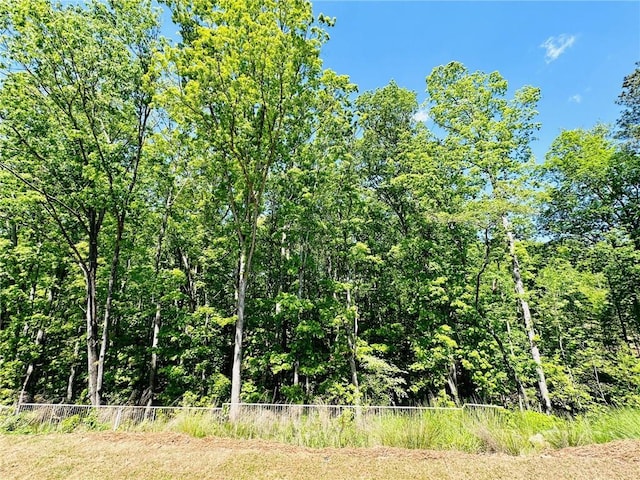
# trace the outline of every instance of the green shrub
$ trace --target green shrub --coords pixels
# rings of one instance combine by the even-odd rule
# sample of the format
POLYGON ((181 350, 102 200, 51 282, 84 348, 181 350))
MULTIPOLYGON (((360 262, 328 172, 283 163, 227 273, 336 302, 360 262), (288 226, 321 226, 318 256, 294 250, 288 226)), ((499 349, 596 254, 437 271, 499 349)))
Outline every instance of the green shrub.
POLYGON ((76 414, 69 417, 65 418, 59 423, 58 427, 58 431, 65 433, 69 433, 74 431, 81 423, 81 419, 79 415, 76 414))

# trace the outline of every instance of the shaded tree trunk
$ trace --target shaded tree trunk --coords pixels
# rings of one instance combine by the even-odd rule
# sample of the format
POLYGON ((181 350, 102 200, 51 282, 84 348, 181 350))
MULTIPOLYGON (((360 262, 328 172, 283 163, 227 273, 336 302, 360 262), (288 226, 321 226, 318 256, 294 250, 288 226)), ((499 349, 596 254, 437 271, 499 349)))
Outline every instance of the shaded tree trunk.
MULTIPOLYGON (((347 325, 347 341, 350 354, 349 355, 349 364, 351 376, 351 382, 355 389, 355 402, 357 406, 360 402, 360 394, 356 363, 357 357, 357 346, 358 324, 358 315, 356 310, 353 317, 353 325, 347 325)), ((352 303, 351 291, 349 287, 346 292, 347 305, 347 309, 351 309, 352 303)))
MULTIPOLYGON (((74 389, 76 374, 76 362, 78 358, 80 351, 80 337, 74 342, 74 347, 73 360, 70 369, 70 371, 67 382, 66 399, 66 403, 71 403, 73 399, 74 395, 74 389)), ((78 335, 81 335, 81 327, 78 332, 78 335)))
MULTIPOLYGON (((29 403, 33 398, 32 388, 35 381, 35 360, 32 360, 28 365, 18 402, 21 403, 29 403)), ((39 348, 43 343, 45 339, 45 333, 43 328, 39 326, 35 341, 36 348, 39 348)))
MULTIPOLYGON (((521 410, 530 408, 530 406, 526 390, 517 372, 511 363, 508 353, 506 350, 502 341, 496 333, 493 327, 489 326, 489 330, 499 348, 505 367, 515 382, 517 386, 518 403, 521 410)), ((510 337, 510 328, 507 322, 508 333, 510 337)), ((513 356, 513 349, 511 345, 511 353, 513 356)), ((509 343, 511 341, 509 337, 509 343)))
POLYGON ((115 287, 120 258, 120 250, 124 230, 125 214, 123 213, 117 220, 117 229, 108 283, 107 296, 105 301, 101 340, 98 361, 97 390, 98 394, 102 397, 104 374, 104 370, 109 340, 109 333, 113 307, 114 287, 115 287))
POLYGON ((98 253, 97 238, 99 227, 92 221, 89 248, 89 256, 87 262, 82 266, 84 271, 86 287, 86 330, 87 352, 88 384, 88 394, 91 404, 95 406, 101 403, 100 391, 98 389, 99 362, 98 339, 98 318, 97 295, 97 281, 98 253))
MULTIPOLYGON (((157 380, 158 360, 158 355, 157 351, 158 347, 162 320, 161 298, 163 293, 161 289, 156 294, 155 312, 152 324, 151 356, 149 366, 149 377, 147 389, 143 394, 140 402, 150 407, 153 404, 157 380)), ((157 280, 159 275, 162 252, 168 221, 174 198, 172 189, 170 189, 165 202, 165 207, 159 232, 156 247, 154 262, 154 272, 157 280)))

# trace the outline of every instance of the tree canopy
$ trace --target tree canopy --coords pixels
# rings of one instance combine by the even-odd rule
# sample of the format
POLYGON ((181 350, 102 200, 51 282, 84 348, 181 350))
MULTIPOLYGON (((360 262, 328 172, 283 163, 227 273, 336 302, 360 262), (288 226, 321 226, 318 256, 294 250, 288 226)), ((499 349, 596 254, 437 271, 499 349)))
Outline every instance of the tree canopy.
POLYGON ((472 71, 457 61, 425 71, 427 102, 395 82, 371 92, 359 92, 347 75, 324 68, 320 55, 334 20, 314 15, 309 2, 298 0, 166 0, 181 38, 162 39, 157 6, 149 0, 93 1, 58 4, 48 0, 1 0, 0 4, 0 403, 19 401, 207 405, 246 402, 457 405, 470 401, 577 414, 604 405, 637 405, 640 400, 640 163, 638 148, 638 68, 621 81, 619 123, 560 132, 542 163, 533 161, 530 145, 538 129, 539 88, 524 85, 513 89, 499 72, 472 71))

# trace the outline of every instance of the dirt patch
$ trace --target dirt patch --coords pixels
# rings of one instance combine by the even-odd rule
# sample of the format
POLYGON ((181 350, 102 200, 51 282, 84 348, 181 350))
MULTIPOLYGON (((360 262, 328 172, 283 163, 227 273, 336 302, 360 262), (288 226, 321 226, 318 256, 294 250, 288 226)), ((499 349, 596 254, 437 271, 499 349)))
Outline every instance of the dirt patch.
POLYGON ((636 463, 640 463, 640 441, 636 440, 622 440, 618 441, 602 444, 565 448, 560 450, 550 452, 551 456, 562 458, 600 458, 613 459, 626 462, 636 463))
POLYGON ((640 476, 640 441, 622 441, 606 444, 544 452, 540 454, 515 457, 502 454, 488 454, 476 455, 450 451, 431 451, 388 448, 313 449, 257 440, 237 440, 221 438, 198 439, 175 433, 125 433, 103 432, 28 436, 8 435, 0 436, 0 478, 4 480, 23 479, 143 479, 147 480, 186 479, 343 479, 347 480, 382 479, 449 479, 454 480, 539 479, 630 479, 637 480, 640 476))

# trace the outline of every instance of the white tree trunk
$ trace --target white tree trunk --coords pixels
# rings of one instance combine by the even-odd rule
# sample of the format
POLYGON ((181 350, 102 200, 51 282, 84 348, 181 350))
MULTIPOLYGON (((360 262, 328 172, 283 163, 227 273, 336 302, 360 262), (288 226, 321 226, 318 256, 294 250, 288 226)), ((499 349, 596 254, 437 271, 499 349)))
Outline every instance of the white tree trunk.
POLYGON ((158 364, 158 357, 157 350, 159 343, 159 338, 161 326, 161 303, 159 299, 156 302, 156 309, 153 322, 153 328, 151 350, 152 350, 149 371, 149 381, 146 401, 147 406, 152 406, 154 399, 154 393, 156 385, 156 381, 158 364))
MULTIPOLYGON (((73 361, 71 366, 67 384, 66 402, 71 403, 73 399, 74 393, 74 386, 76 374, 76 362, 79 356, 80 350, 80 339, 78 338, 75 342, 74 346, 73 361)), ((80 334, 81 330, 77 333, 80 334)))
MULTIPOLYGON (((351 382, 355 389, 355 404, 359 406, 360 400, 360 395, 356 361, 357 357, 357 346, 358 324, 358 316, 356 311, 354 317, 352 326, 347 326, 347 341, 350 352, 349 359, 349 364, 351 376, 351 382)), ((349 287, 346 292, 347 304, 347 308, 350 309, 352 305, 351 291, 349 287)))
POLYGON ((515 248, 515 240, 512 232, 510 223, 506 215, 502 215, 502 223, 506 233, 509 245, 509 251, 512 262, 512 271, 515 285, 515 289, 522 312, 526 333, 529 340, 531 356, 536 365, 536 371, 538 378, 538 386, 543 408, 546 413, 551 413, 551 404, 546 379, 542 365, 540 353, 537 344, 535 331, 528 303, 525 297, 525 291, 521 276, 519 264, 515 248))
POLYGON ((248 275, 247 257, 243 248, 240 255, 238 270, 237 303, 237 317, 235 326, 234 351, 232 373, 231 399, 229 417, 232 422, 238 418, 240 401, 241 385, 242 345, 244 324, 244 315, 247 283, 248 275))

